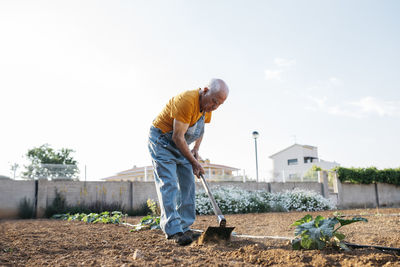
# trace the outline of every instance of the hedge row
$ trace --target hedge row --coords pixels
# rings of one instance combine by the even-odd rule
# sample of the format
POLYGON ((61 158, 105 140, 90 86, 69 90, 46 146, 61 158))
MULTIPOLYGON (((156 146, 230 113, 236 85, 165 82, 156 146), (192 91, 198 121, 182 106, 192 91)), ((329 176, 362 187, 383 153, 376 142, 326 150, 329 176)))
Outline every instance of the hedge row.
POLYGON ((347 168, 339 167, 336 169, 338 177, 341 182, 347 182, 357 184, 365 184, 378 183, 376 182, 398 185, 400 185, 400 168, 392 169, 387 169, 379 170, 375 167, 365 168, 347 168))

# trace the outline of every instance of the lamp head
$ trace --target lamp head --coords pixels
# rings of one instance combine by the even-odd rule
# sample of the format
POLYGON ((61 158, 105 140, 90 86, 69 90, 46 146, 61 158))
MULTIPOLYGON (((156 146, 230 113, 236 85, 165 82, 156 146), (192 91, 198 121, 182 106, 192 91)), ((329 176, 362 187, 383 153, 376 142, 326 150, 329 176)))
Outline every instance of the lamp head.
POLYGON ((259 133, 257 131, 253 131, 252 135, 254 139, 257 139, 259 137, 259 133))

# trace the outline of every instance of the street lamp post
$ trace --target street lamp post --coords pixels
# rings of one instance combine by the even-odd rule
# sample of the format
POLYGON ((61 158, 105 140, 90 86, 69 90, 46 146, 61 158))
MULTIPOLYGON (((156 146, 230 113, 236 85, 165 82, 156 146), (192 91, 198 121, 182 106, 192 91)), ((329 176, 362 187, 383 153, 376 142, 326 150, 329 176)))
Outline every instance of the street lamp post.
POLYGON ((258 173, 258 165, 257 150, 257 138, 259 137, 259 133, 257 131, 253 131, 252 135, 255 141, 255 150, 256 166, 256 180, 257 184, 259 182, 258 173))

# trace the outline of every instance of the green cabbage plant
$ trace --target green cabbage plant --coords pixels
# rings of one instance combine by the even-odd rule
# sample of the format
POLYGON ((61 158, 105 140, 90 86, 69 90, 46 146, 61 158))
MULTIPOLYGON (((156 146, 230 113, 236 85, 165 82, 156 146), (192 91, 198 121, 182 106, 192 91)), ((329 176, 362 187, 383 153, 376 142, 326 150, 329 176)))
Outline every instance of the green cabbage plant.
POLYGON ((355 217, 351 219, 345 219, 338 217, 325 218, 319 215, 314 219, 308 213, 307 215, 293 223, 291 226, 296 226, 295 231, 296 238, 292 242, 292 248, 296 250, 303 249, 318 249, 320 250, 326 247, 332 247, 341 248, 345 250, 349 250, 343 241, 346 236, 338 231, 343 226, 356 222, 362 221, 367 222, 367 219, 359 217, 355 217), (335 226, 338 224, 340 225, 335 229, 335 226))

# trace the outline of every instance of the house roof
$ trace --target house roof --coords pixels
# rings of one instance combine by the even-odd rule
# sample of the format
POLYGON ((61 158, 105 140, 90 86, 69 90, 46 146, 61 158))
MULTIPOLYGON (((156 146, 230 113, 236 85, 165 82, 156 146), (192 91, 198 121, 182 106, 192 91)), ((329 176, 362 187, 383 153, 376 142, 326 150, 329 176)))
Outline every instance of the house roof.
POLYGON ((292 147, 299 146, 303 147, 304 148, 312 149, 316 148, 318 148, 310 145, 304 145, 296 144, 296 143, 280 151, 273 154, 274 155, 269 156, 269 158, 272 158, 276 156, 276 155, 281 153, 292 148, 292 147))
POLYGON ((133 168, 123 171, 117 173, 117 175, 127 174, 132 173, 137 173, 144 172, 145 168, 147 169, 145 170, 151 170, 154 168, 150 165, 148 166, 138 167, 134 166, 133 168))
MULTIPOLYGON (((146 171, 151 171, 153 170, 153 166, 151 165, 147 166, 139 167, 134 166, 133 168, 119 172, 114 176, 103 178, 101 179, 104 180, 116 178, 121 178, 121 176, 126 175, 132 175, 140 173, 144 173, 146 167, 146 171)), ((229 171, 236 171, 240 170, 240 169, 224 165, 214 164, 212 164, 208 162, 201 162, 201 165, 206 168, 217 169, 223 169, 229 171)))

